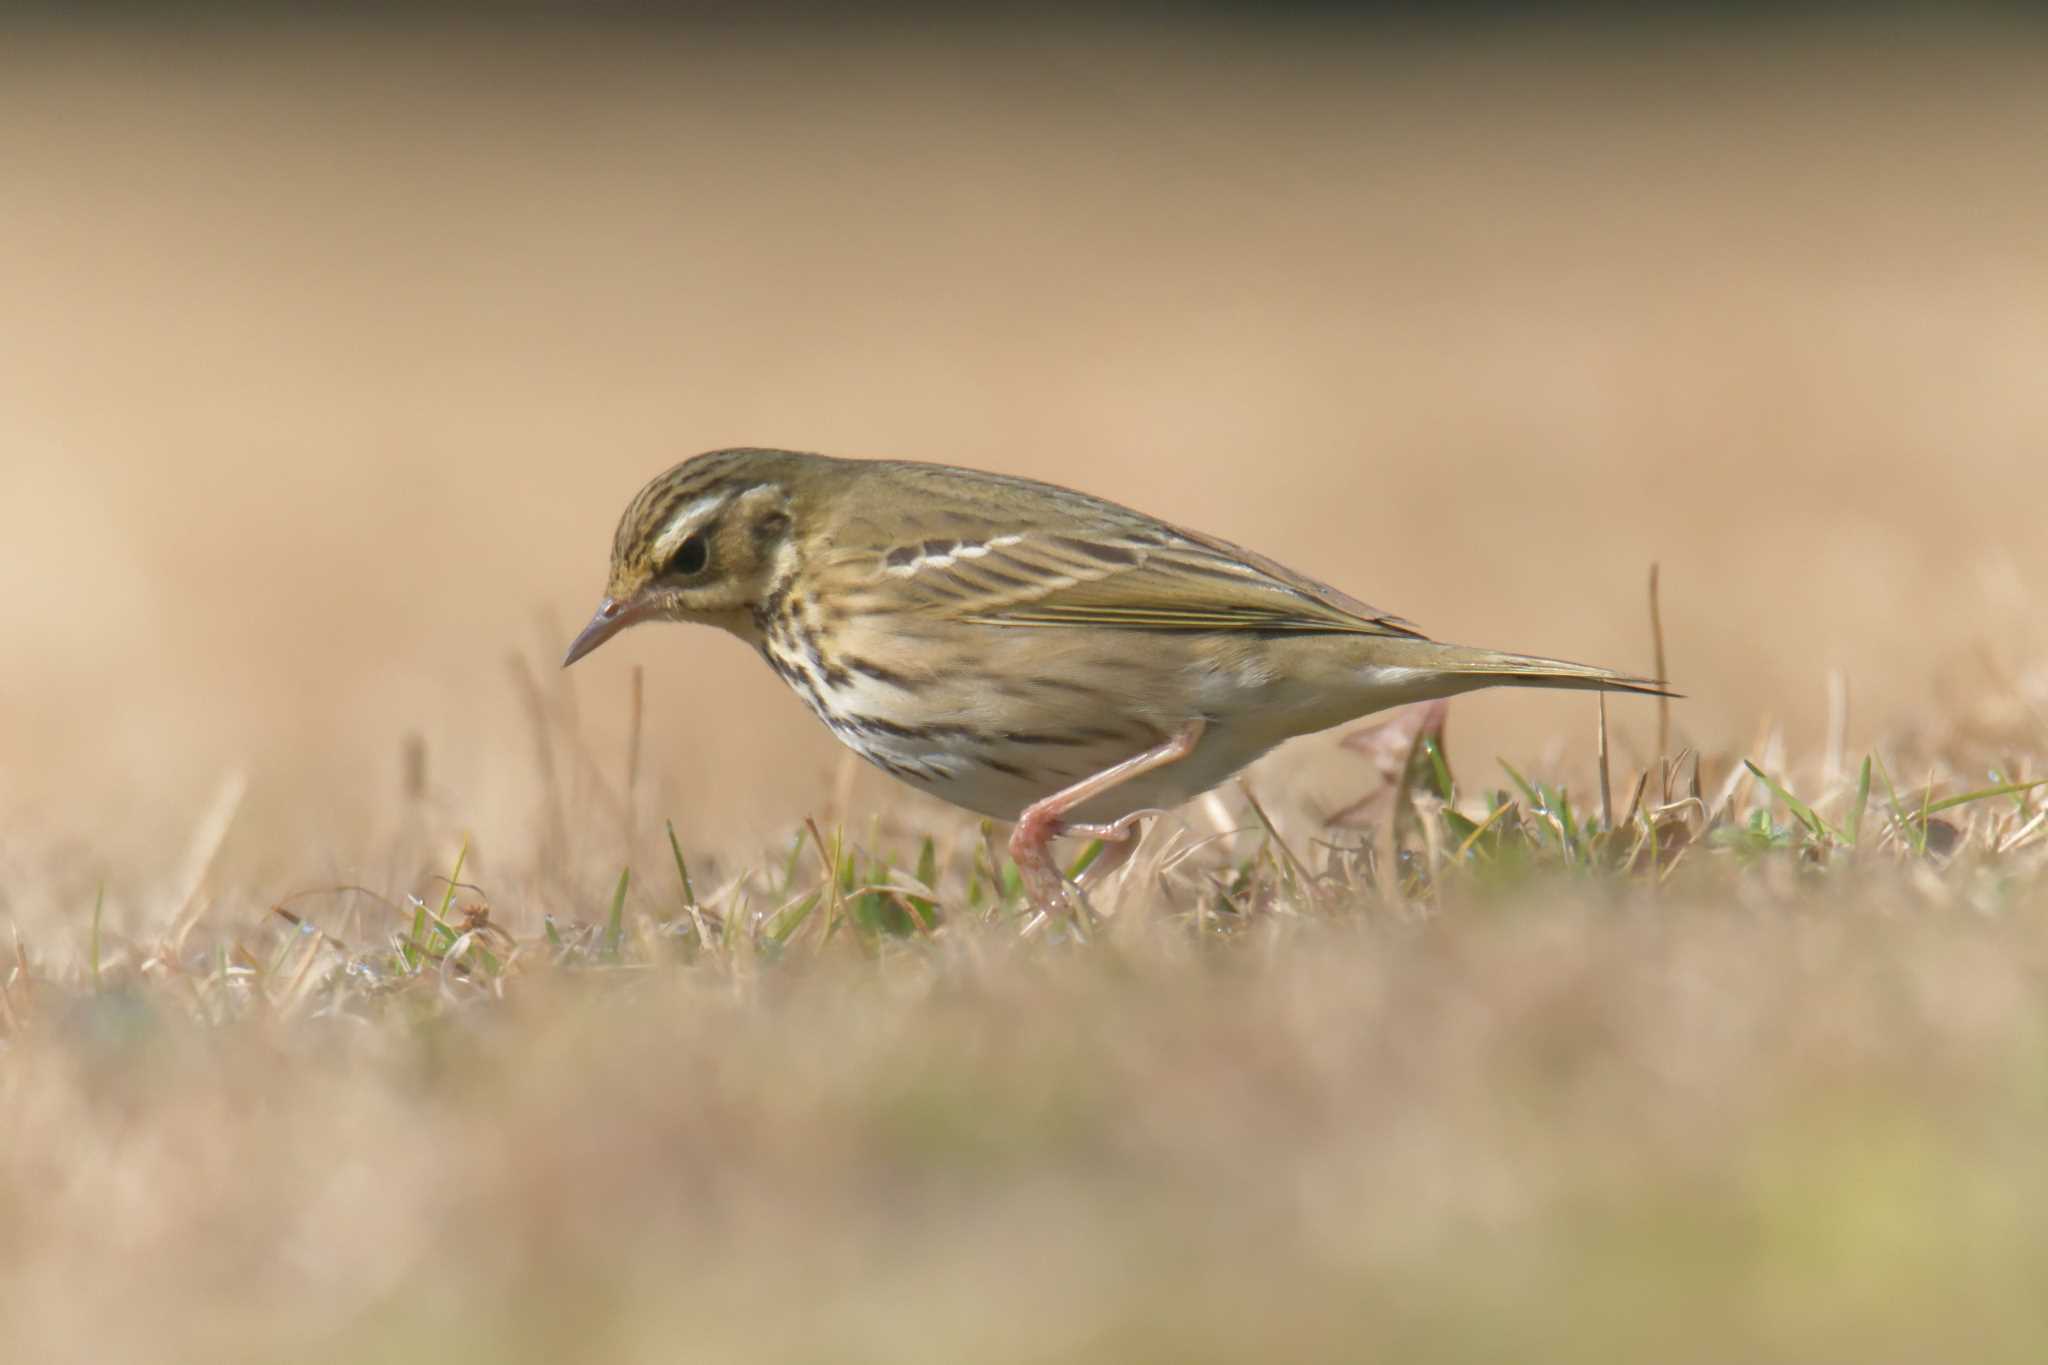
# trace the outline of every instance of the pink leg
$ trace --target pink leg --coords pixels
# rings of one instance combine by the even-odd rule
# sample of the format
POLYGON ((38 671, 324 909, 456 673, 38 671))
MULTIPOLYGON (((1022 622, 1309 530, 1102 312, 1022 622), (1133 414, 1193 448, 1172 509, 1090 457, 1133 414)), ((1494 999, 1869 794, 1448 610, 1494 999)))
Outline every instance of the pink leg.
POLYGON ((1051 839, 1065 832, 1083 833, 1113 842, 1098 859, 1098 864, 1117 849, 1117 857, 1104 871, 1111 870, 1129 856, 1134 843, 1130 836, 1137 816, 1128 816, 1110 825, 1069 825, 1062 819, 1066 812, 1138 776, 1186 757, 1193 752, 1206 724, 1198 718, 1190 722, 1166 742, 1082 780, 1031 805, 1019 816, 1009 847, 1032 903, 1041 911, 1054 912, 1064 901, 1064 880, 1050 854, 1051 839))
MULTIPOLYGON (((1117 871, 1136 851, 1141 833, 1138 821, 1151 812, 1141 812, 1117 822, 1103 830, 1084 831, 1102 840, 1104 845, 1076 880, 1078 885, 1085 887, 1098 886, 1117 871)), ((1070 825, 1066 832, 1077 832, 1070 825)))

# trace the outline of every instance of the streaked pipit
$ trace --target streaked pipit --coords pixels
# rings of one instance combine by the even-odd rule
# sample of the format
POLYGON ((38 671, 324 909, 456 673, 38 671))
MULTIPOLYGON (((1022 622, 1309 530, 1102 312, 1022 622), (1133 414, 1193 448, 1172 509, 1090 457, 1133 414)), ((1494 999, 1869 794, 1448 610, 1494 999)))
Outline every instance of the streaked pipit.
POLYGON ((1434 642, 1403 621, 1240 547, 1074 490, 1019 478, 922 463, 852 460, 745 447, 700 454, 654 479, 630 502, 615 532, 606 598, 567 652, 565 667, 641 620, 715 624, 749 642, 846 745, 888 773, 964 808, 1017 823, 1009 845, 1035 904, 1052 909, 1064 892, 1049 842, 1069 832, 1111 840, 1096 866, 1104 872, 1129 853, 1134 820, 1208 790, 1280 742, 1388 707, 1498 685, 1661 693, 1661 683, 1599 667, 1434 642))

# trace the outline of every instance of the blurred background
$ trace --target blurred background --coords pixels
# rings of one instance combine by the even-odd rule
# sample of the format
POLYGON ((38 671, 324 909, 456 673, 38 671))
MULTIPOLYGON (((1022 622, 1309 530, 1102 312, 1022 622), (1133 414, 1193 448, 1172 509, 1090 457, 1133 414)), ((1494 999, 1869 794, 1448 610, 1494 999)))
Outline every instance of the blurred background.
MULTIPOLYGON (((454 809, 477 813, 533 769, 514 656, 550 689, 574 684, 592 752, 624 755, 631 667, 646 667, 646 764, 693 844, 751 841, 794 825, 838 779, 838 747, 741 644, 705 630, 637 630, 559 680, 553 663, 598 596, 615 517, 646 477, 698 450, 739 442, 960 463, 1067 482, 1263 549, 1448 639, 1649 669, 1645 574, 1657 561, 1684 736, 1739 746, 1770 716, 1810 742, 1825 724, 1830 669, 1848 679, 1858 743, 1937 703, 1944 676, 2012 650, 2048 570, 2048 250, 2048 66, 2042 30, 2004 9, 1541 19, 1504 4, 1425 14, 1227 7, 1105 23, 610 11, 572 23, 531 8, 515 24, 387 9, 352 25, 228 9, 128 9, 89 27, 53 8, 14 16, 0 44, 0 810, 107 848, 186 828, 225 771, 253 784, 239 828, 334 842, 373 826, 398 789, 405 736, 424 737, 430 781, 454 809)), ((1590 703, 1491 693, 1457 703, 1451 743, 1467 766, 1591 738, 1590 703)), ((1330 737, 1293 745, 1314 802, 1343 796, 1330 737)), ((1647 748, 1648 706, 1615 706, 1625 752, 1647 748)), ((855 798, 913 799, 864 772, 855 798)))

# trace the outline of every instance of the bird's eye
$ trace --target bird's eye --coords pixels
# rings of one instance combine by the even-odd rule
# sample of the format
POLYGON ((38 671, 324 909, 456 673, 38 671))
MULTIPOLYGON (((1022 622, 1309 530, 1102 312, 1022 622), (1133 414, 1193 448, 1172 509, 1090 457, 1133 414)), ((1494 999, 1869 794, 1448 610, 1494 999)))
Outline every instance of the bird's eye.
POLYGON ((693 533, 682 542, 667 566, 667 572, 684 576, 695 575, 704 569, 708 561, 708 547, 702 533, 693 533))

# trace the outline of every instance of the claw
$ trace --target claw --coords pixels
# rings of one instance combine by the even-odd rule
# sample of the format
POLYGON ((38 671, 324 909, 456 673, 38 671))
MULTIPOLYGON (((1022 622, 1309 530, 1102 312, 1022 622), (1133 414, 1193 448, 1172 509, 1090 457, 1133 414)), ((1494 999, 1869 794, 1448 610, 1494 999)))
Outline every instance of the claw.
POLYGON ((1139 775, 1181 759, 1192 753, 1205 727, 1204 720, 1191 720, 1169 740, 1032 804, 1021 813, 1008 845, 1029 898, 1041 917, 1067 912, 1078 918, 1083 901, 1077 903, 1050 852, 1051 841, 1062 833, 1080 833, 1116 844, 1119 852, 1103 871, 1104 876, 1128 858, 1135 843, 1130 834, 1140 820, 1157 811, 1148 809, 1131 812, 1108 824, 1068 824, 1062 819, 1066 812, 1139 775))

